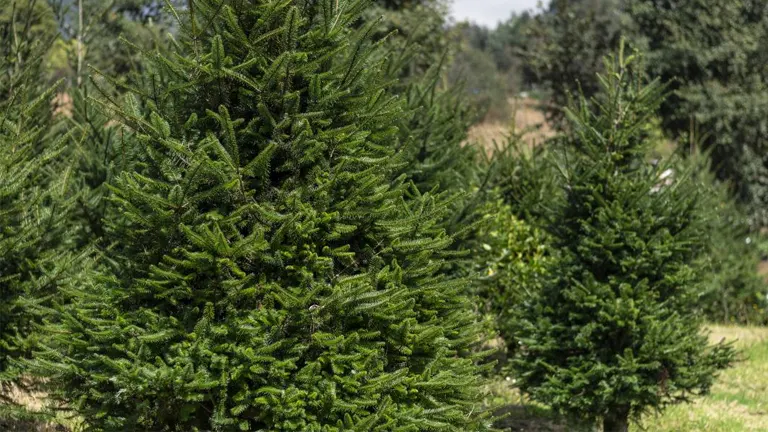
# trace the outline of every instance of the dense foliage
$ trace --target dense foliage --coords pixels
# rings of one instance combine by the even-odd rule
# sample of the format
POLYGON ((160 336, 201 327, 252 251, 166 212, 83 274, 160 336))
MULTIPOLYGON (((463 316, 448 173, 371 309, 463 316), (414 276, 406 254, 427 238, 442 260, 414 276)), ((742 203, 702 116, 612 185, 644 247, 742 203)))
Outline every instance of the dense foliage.
POLYGON ((520 310, 519 321, 514 321, 521 346, 513 365, 519 374, 522 389, 535 398, 569 414, 592 421, 602 420, 606 432, 627 432, 629 419, 651 410, 661 410, 668 404, 686 401, 694 394, 708 391, 718 369, 726 367, 733 357, 728 346, 709 347, 706 336, 700 333, 700 317, 696 312, 696 298, 699 287, 697 262, 707 246, 702 191, 681 172, 670 185, 658 180, 664 168, 647 164, 648 141, 642 130, 663 98, 663 87, 654 82, 643 86, 631 69, 633 57, 624 58, 621 52, 602 78, 603 93, 589 104, 584 98, 569 113, 571 133, 566 164, 562 166, 564 198, 556 203, 548 230, 559 253, 548 271, 551 276, 540 291, 533 293, 520 310))
MULTIPOLYGON (((490 318, 495 332, 504 343, 500 357, 505 360, 512 357, 517 350, 520 343, 516 327, 517 313, 522 304, 542 289, 543 284, 546 279, 549 264, 553 258, 550 248, 550 241, 542 230, 516 217, 511 206, 501 202, 489 203, 485 211, 494 218, 484 225, 478 236, 484 241, 477 249, 475 263, 481 264, 477 294, 481 301, 481 312, 490 318)), ((507 367, 506 361, 500 361, 497 367, 507 367)))
POLYGON ((47 330, 54 335, 40 355, 36 370, 49 378, 52 395, 70 402, 88 425, 99 430, 135 429, 170 430, 480 430, 484 425, 478 405, 481 381, 471 353, 479 338, 473 309, 462 292, 467 282, 441 272, 451 261, 441 253, 452 241, 438 223, 448 204, 441 193, 420 192, 398 175, 397 124, 404 107, 388 90, 382 63, 372 56, 371 26, 350 30, 366 2, 252 2, 209 0, 193 2, 194 12, 180 17, 179 45, 169 57, 159 54, 145 58, 163 84, 155 94, 133 94, 123 107, 109 106, 134 133, 124 145, 133 146, 140 159, 133 172, 122 172, 114 182, 112 203, 121 211, 108 225, 116 271, 101 270, 86 284, 71 291, 72 300, 47 330))
POLYGON ((39 319, 33 306, 56 294, 58 288, 67 277, 78 253, 71 241, 73 231, 68 220, 73 203, 70 182, 73 170, 62 160, 65 138, 59 131, 50 106, 56 87, 47 86, 42 63, 53 35, 52 28, 44 24, 51 18, 47 10, 32 3, 22 2, 13 5, 11 13, 0 15, 0 34, 6 40, 14 40, 14 44, 0 44, 0 124, 0 414, 4 414, 10 403, 7 397, 9 387, 25 384, 15 362, 29 355, 34 337, 34 323, 39 319))
POLYGON ((547 11, 536 16, 528 27, 527 44, 523 52, 536 81, 549 90, 551 95, 547 111, 551 121, 557 125, 565 119, 563 109, 568 103, 570 98, 582 94, 588 97, 594 96, 600 87, 596 74, 602 72, 603 57, 617 48, 621 33, 622 18, 615 0, 552 0, 547 11))
POLYGON ((629 420, 706 392, 733 355, 728 345, 707 346, 702 320, 766 324, 766 284, 757 274, 763 221, 763 75, 764 7, 744 0, 727 4, 698 0, 686 8, 649 0, 554 0, 538 13, 515 15, 495 29, 451 21, 445 0, 12 0, 0 3, 0 430, 37 430, 40 419, 91 431, 490 431, 498 388, 519 383, 524 395, 607 430, 625 431, 629 420), (551 116, 546 139, 531 146, 518 126, 496 142, 475 142, 475 123, 512 124, 512 105, 545 107, 551 116), (623 37, 650 52, 650 62, 619 58, 618 66, 600 61, 623 37), (657 81, 643 86, 643 75, 670 81, 668 99, 657 81), (15 402, 38 399, 26 409, 15 402))
POLYGON ((660 107, 665 128, 675 136, 685 136, 697 131, 702 135, 702 146, 711 150, 712 166, 719 178, 731 182, 737 197, 748 207, 753 227, 766 226, 765 210, 768 193, 765 180, 768 167, 765 160, 766 146, 765 140, 768 91, 766 84, 766 57, 761 50, 767 38, 768 10, 762 2, 701 0, 688 3, 685 8, 678 8, 667 2, 651 0, 634 0, 628 2, 627 12, 632 16, 632 32, 639 46, 648 52, 648 74, 670 82, 675 93, 660 107))

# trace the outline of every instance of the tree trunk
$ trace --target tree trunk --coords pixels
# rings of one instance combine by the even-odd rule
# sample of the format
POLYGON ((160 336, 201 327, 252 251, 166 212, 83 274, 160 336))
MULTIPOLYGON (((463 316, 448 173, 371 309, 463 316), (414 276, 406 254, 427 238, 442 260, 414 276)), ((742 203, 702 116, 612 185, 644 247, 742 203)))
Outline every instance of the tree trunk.
POLYGON ((617 408, 603 417, 603 432, 629 432, 629 409, 625 408, 617 408))

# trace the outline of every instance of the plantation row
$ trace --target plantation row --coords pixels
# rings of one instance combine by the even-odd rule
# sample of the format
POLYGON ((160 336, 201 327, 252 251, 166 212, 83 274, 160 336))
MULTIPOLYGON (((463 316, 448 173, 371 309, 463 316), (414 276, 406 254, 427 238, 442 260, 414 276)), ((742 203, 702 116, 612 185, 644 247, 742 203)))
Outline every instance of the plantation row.
MULTIPOLYGON (((736 354, 729 344, 710 345, 701 329, 705 319, 765 319, 753 294, 762 288, 744 220, 725 187, 713 179, 705 157, 650 159, 663 138, 655 117, 667 94, 666 84, 645 78, 642 56, 623 47, 606 59, 598 93, 569 104, 564 132, 536 151, 524 151, 515 135, 489 155, 464 142, 474 117, 461 88, 444 85, 445 54, 420 38, 388 32, 389 21, 372 18, 378 7, 390 12, 400 6, 359 0, 194 0, 182 5, 130 4, 120 14, 153 15, 170 33, 147 44, 125 39, 128 57, 85 50, 82 1, 79 16, 59 3, 14 0, 0 8, 0 425, 29 419, 47 421, 64 411, 80 429, 98 431, 493 431, 495 406, 486 400, 487 385, 495 375, 512 373, 521 391, 556 410, 609 431, 627 431, 630 420, 709 391, 718 372, 731 364, 736 354), (19 403, 19 393, 45 395, 45 407, 32 409, 19 403), (61 52, 70 54, 71 73, 50 66, 61 52), (729 261, 745 269, 734 284, 729 261)), ((93 25, 116 19, 105 12, 93 25)))

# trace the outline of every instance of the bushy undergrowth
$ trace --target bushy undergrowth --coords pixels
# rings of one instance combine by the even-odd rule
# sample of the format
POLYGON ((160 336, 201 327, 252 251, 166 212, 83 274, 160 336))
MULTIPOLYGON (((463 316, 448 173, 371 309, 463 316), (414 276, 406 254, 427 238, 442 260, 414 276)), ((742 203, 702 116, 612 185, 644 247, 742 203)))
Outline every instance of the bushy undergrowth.
MULTIPOLYGON (((518 218, 508 204, 499 201, 489 203, 485 209, 490 218, 479 232, 478 236, 482 242, 475 254, 475 261, 478 266, 479 277, 477 293, 480 299, 481 312, 487 315, 494 324, 494 329, 504 343, 501 359, 509 358, 516 352, 519 342, 515 328, 518 309, 542 288, 542 284, 547 277, 548 267, 552 259, 549 241, 543 231, 518 218)), ((506 366, 503 360, 498 366, 502 368, 506 366)))

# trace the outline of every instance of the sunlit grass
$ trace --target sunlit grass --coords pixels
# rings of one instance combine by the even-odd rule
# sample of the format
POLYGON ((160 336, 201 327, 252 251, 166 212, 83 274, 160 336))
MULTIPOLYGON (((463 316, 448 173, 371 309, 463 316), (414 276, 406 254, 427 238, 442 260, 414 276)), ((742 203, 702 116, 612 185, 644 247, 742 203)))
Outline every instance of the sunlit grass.
MULTIPOLYGON (((710 431, 717 432, 768 431, 768 329, 751 327, 722 327, 716 326, 711 328, 710 338, 716 341, 722 338, 733 341, 738 348, 742 349, 741 361, 732 368, 721 373, 710 395, 697 401, 693 404, 673 407, 660 416, 647 418, 643 425, 646 430, 664 432, 710 431)), ((643 430, 636 426, 635 431, 643 430)))
MULTIPOLYGON (((734 367, 721 373, 710 394, 688 405, 680 405, 669 408, 663 414, 646 416, 640 425, 633 425, 631 431, 636 432, 727 432, 768 431, 768 328, 728 326, 709 326, 710 340, 717 342, 724 339, 733 342, 734 346, 741 351, 740 360, 734 367)), ((489 388, 492 402, 507 406, 499 412, 508 415, 498 424, 505 431, 551 432, 585 430, 575 425, 569 425, 545 407, 530 402, 520 395, 511 379, 501 379, 489 388)))

